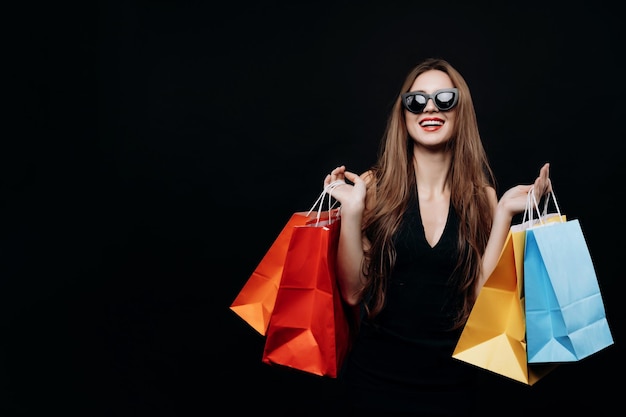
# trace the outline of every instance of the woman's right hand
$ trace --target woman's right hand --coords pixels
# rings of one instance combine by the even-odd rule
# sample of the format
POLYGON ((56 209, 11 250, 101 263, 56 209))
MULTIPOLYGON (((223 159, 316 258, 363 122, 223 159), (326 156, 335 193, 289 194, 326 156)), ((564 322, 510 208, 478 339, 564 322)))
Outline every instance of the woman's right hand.
POLYGON ((366 185, 365 181, 358 175, 352 172, 346 170, 346 167, 342 165, 332 170, 324 179, 324 188, 336 181, 342 181, 345 183, 335 187, 331 190, 331 194, 341 205, 343 214, 354 212, 362 212, 365 207, 366 185), (352 184, 345 182, 346 180, 350 181, 352 184))

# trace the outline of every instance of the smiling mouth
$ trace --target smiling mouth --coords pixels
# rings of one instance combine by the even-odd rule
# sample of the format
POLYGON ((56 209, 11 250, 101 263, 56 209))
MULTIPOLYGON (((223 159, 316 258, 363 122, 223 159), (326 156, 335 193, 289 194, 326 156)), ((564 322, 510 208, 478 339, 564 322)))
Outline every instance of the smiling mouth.
POLYGON ((443 121, 439 119, 435 120, 431 119, 427 119, 420 122, 420 126, 423 127, 438 127, 443 126, 444 122, 443 121))

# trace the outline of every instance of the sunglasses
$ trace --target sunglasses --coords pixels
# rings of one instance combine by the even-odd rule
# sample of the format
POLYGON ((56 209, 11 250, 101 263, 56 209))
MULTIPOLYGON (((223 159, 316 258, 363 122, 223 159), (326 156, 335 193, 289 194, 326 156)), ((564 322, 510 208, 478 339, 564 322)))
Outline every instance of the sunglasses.
POLYGON ((432 94, 428 94, 421 92, 408 92, 401 95, 402 99, 402 103, 406 110, 412 113, 421 113, 425 108, 429 99, 432 99, 436 107, 441 111, 447 111, 452 109, 458 102, 458 88, 447 88, 445 89, 437 90, 432 94))

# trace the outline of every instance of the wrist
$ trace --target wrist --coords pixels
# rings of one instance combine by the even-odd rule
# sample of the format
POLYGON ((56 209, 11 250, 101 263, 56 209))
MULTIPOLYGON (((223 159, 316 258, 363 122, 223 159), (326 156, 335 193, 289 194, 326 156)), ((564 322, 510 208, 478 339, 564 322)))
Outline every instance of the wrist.
POLYGON ((513 218, 516 213, 512 210, 502 201, 497 204, 494 216, 494 222, 497 221, 511 224, 513 218))

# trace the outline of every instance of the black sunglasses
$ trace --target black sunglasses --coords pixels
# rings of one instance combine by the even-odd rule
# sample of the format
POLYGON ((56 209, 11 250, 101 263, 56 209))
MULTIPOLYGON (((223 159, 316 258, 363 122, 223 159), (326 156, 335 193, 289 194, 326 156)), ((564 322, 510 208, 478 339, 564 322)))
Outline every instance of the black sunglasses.
POLYGON ((458 102, 458 88, 447 88, 445 89, 438 90, 431 94, 427 94, 423 92, 408 92, 402 94, 402 104, 409 112, 417 114, 423 112, 429 99, 432 99, 437 108, 442 111, 447 111, 452 109, 458 102))

